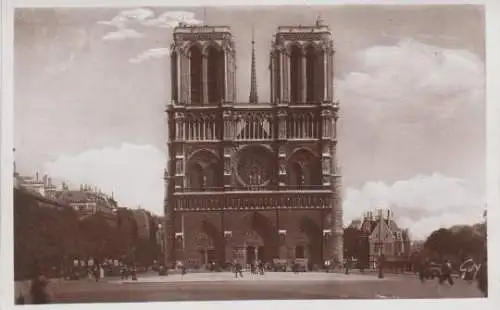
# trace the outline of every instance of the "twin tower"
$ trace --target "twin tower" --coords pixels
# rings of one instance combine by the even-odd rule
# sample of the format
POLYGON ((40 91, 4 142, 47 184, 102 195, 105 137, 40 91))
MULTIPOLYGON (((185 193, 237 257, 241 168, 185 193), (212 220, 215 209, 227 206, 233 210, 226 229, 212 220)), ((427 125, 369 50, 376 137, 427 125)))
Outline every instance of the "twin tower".
MULTIPOLYGON (((172 102, 177 105, 204 106, 230 105, 237 103, 236 92, 236 51, 230 27, 224 26, 181 26, 175 29, 171 57, 172 102)), ((318 21, 315 26, 281 26, 273 37, 270 55, 270 84, 271 94, 269 103, 279 105, 288 104, 299 105, 324 103, 333 101, 333 42, 329 28, 318 21)), ((252 37, 252 56, 251 85, 249 103, 254 104, 258 103, 255 70, 255 56, 252 37)))
POLYGON ((317 265, 326 259, 340 260, 342 256, 342 212, 340 172, 337 161, 337 133, 338 103, 334 100, 333 85, 334 52, 332 36, 328 27, 319 20, 313 26, 280 26, 272 39, 270 55, 270 99, 265 103, 258 99, 254 42, 252 37, 251 81, 248 102, 237 102, 237 54, 231 30, 228 26, 195 26, 181 25, 174 30, 171 51, 171 100, 167 106, 168 145, 168 163, 165 172, 165 224, 167 261, 183 259, 202 263, 208 260, 231 261, 240 253, 245 253, 244 257, 258 258, 267 261, 274 259, 306 258, 317 265))

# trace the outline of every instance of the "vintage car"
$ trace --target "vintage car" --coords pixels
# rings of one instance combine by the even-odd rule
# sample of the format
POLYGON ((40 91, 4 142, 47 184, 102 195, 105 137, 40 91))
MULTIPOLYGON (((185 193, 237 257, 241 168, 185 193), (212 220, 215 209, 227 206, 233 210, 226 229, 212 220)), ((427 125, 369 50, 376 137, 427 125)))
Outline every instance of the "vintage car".
POLYGON ((437 263, 432 262, 430 263, 429 263, 425 269, 425 278, 430 279, 432 279, 440 277, 441 273, 441 265, 437 263))

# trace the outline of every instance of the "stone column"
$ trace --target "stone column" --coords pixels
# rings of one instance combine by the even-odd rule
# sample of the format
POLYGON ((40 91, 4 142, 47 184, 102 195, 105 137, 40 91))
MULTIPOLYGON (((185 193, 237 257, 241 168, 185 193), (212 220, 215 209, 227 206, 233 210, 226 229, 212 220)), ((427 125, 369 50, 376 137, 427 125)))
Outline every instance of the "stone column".
MULTIPOLYGON (((165 172, 166 176, 165 177, 166 188, 167 192, 164 203, 165 220, 164 224, 165 238, 165 261, 166 265, 175 262, 176 257, 175 256, 175 227, 174 229, 175 217, 174 208, 175 202, 173 194, 174 190, 174 184, 173 177, 167 174, 169 172, 165 172)), ((168 161, 173 163, 173 160, 168 161)), ((173 167, 173 164, 169 165, 173 167)))
POLYGON ((228 82, 229 84, 228 75, 228 70, 229 66, 228 59, 228 54, 227 50, 225 50, 223 51, 224 55, 224 67, 223 71, 224 75, 224 88, 223 92, 224 96, 224 101, 229 101, 230 96, 229 91, 229 87, 228 82))
POLYGON ((334 71, 333 64, 333 54, 334 54, 333 50, 329 50, 328 53, 328 73, 327 78, 328 76, 327 87, 327 100, 329 101, 333 101, 333 69, 334 71))
POLYGON ((328 89, 330 86, 328 79, 328 71, 329 73, 328 64, 328 55, 326 51, 323 51, 322 53, 323 67, 323 92, 322 97, 323 101, 326 101, 328 98, 328 89))
POLYGON ((183 103, 187 103, 187 83, 188 65, 186 60, 187 56, 185 52, 179 49, 178 52, 177 56, 179 64, 179 91, 178 89, 179 102, 183 103))
POLYGON ((342 194, 341 177, 337 160, 337 152, 336 141, 334 141, 332 155, 333 170, 332 183, 332 190, 333 190, 331 202, 332 211, 331 216, 332 214, 331 241, 331 252, 334 260, 341 262, 343 261, 343 217, 342 194))
POLYGON ((276 73, 280 76, 279 81, 280 84, 279 89, 280 93, 279 98, 280 103, 283 102, 284 98, 284 53, 285 55, 284 50, 279 50, 279 57, 280 65, 279 67, 280 71, 276 73))
POLYGON ((286 102, 290 102, 290 56, 287 51, 283 51, 283 67, 282 71, 283 73, 282 77, 283 81, 283 101, 286 102))
POLYGON ((270 64, 269 68, 270 76, 270 98, 271 104, 274 104, 276 100, 275 99, 275 95, 276 91, 275 86, 276 75, 275 68, 275 63, 276 51, 273 50, 270 55, 270 64))

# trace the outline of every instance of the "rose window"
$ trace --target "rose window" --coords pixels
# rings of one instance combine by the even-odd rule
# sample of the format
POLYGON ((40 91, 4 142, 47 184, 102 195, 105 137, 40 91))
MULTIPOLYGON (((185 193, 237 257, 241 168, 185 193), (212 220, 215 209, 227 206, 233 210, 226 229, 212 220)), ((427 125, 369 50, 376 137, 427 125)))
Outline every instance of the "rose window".
POLYGON ((272 170, 271 160, 271 156, 270 152, 266 149, 261 148, 255 149, 251 148, 251 149, 244 150, 240 157, 238 162, 237 167, 238 176, 241 182, 245 186, 263 186, 267 184, 271 178, 272 170))

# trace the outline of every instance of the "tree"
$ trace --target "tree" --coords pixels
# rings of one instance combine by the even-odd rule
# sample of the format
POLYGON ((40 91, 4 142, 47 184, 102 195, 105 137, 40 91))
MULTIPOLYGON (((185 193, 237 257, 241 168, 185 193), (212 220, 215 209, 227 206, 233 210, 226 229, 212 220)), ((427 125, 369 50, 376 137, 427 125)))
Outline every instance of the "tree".
POLYGON ((350 257, 359 258, 361 253, 361 230, 351 226, 344 229, 344 236, 343 234, 344 242, 344 256, 346 257, 350 257))
POLYGON ((109 246, 112 241, 112 237, 114 232, 113 229, 107 221, 103 214, 97 212, 96 214, 88 217, 81 220, 79 227, 80 227, 81 238, 83 239, 84 249, 85 256, 98 258, 100 260, 111 255, 109 246))
POLYGON ((479 259, 485 250, 485 235, 472 226, 462 226, 448 229, 446 228, 441 228, 433 232, 427 239, 424 244, 424 253, 426 257, 441 259, 446 258, 458 261, 460 261, 468 257, 479 259))
POLYGON ((14 268, 15 278, 20 280, 34 276, 35 269, 42 270, 48 270, 54 267, 58 268, 62 266, 65 257, 76 251, 78 239, 78 219, 76 213, 68 206, 62 205, 36 194, 23 189, 14 189, 14 268))

